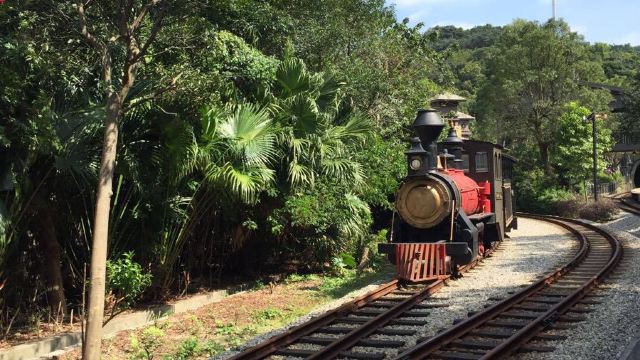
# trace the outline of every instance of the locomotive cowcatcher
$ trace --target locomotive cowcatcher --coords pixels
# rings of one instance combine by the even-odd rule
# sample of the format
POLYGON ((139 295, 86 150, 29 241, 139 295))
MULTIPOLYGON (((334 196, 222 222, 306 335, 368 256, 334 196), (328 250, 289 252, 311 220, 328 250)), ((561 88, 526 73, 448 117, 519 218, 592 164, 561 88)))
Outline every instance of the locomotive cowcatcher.
POLYGON ((456 275, 458 266, 468 264, 486 252, 511 229, 517 227, 517 220, 513 214, 514 205, 511 184, 511 172, 514 159, 503 153, 503 147, 486 142, 460 139, 453 128, 442 143, 436 142, 445 125, 435 109, 419 110, 412 126, 418 137, 411 140, 411 148, 406 152, 408 171, 396 193, 395 210, 388 243, 379 244, 379 252, 387 254, 390 261, 396 265, 399 278, 411 281, 422 281, 440 278, 452 273, 456 275))

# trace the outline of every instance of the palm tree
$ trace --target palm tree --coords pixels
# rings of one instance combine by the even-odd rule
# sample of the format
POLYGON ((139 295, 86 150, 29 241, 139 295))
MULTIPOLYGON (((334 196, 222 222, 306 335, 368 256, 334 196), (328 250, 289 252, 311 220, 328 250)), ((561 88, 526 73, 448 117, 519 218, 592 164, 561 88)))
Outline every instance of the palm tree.
POLYGON ((240 104, 233 107, 228 106, 224 108, 210 107, 203 112, 201 142, 198 148, 198 162, 203 165, 206 183, 228 189, 242 201, 246 203, 256 203, 257 195, 271 184, 274 178, 274 171, 269 167, 275 156, 275 136, 269 113, 265 110, 251 104, 240 104))
POLYGON ((278 142, 281 160, 278 171, 280 179, 293 189, 303 186, 312 185, 318 176, 328 176, 350 184, 360 184, 364 178, 360 165, 353 157, 353 152, 371 136, 372 128, 367 118, 357 113, 349 113, 349 108, 345 106, 343 89, 344 83, 322 73, 309 73, 301 59, 289 58, 281 63, 276 72, 277 83, 272 93, 268 92, 263 101, 271 103, 270 110, 274 115, 278 129, 278 142))

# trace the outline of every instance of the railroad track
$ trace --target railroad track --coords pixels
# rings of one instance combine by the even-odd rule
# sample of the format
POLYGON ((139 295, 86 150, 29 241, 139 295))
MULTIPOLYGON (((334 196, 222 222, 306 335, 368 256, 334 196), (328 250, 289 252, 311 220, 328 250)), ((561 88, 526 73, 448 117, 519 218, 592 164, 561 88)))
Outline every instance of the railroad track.
MULTIPOLYGON (((443 287, 451 277, 447 277, 421 285, 403 286, 397 279, 386 283, 369 293, 300 325, 284 333, 243 351, 228 360, 238 360, 263 359, 273 356, 315 359, 330 359, 336 357, 367 360, 382 359, 386 357, 385 352, 361 352, 348 350, 356 346, 363 346, 371 348, 400 348, 406 345, 404 341, 372 339, 367 338, 372 335, 411 336, 416 334, 417 330, 392 328, 393 325, 422 326, 428 323, 428 309, 450 306, 439 301, 428 302, 429 297, 443 287), (308 344, 320 346, 320 350, 306 350, 291 346, 300 344, 308 344)), ((476 266, 483 259, 478 259, 462 268, 460 272, 465 272, 476 266)), ((500 249, 498 244, 493 250, 500 249)))
MULTIPOLYGON (((560 340, 563 336, 545 333, 548 329, 566 329, 585 319, 584 313, 591 311, 585 305, 598 302, 587 298, 591 290, 600 283, 613 269, 622 255, 622 246, 612 235, 594 226, 574 220, 519 214, 523 216, 551 222, 567 229, 574 234, 580 243, 579 251, 569 263, 542 278, 534 284, 506 298, 475 314, 433 337, 420 341, 414 346, 403 350, 395 359, 481 359, 502 358, 514 352, 539 351, 553 351, 552 347, 530 344, 530 340, 560 340)), ((423 326, 428 324, 428 308, 447 307, 448 304, 429 300, 430 296, 443 286, 446 280, 435 281, 425 286, 403 287, 395 280, 353 301, 240 353, 230 359, 237 360, 269 358, 273 356, 318 359, 348 358, 353 359, 387 359, 384 348, 404 349, 407 345, 403 340, 382 340, 369 337, 376 334, 393 335, 399 338, 415 336, 417 330, 396 328, 388 325, 404 325, 423 326), (358 347, 367 347, 367 352, 356 351, 358 347)))
POLYGON ((640 203, 632 199, 630 192, 626 192, 622 193, 616 194, 610 197, 619 204, 617 205, 621 210, 640 216, 640 203))
POLYGON ((584 320, 584 313, 590 310, 583 305, 595 302, 586 298, 593 288, 603 281, 606 276, 612 271, 622 256, 622 246, 618 240, 607 232, 594 226, 574 220, 532 216, 527 216, 552 222, 564 227, 575 234, 580 240, 581 244, 578 252, 571 262, 540 280, 534 284, 472 316, 443 332, 401 353, 397 359, 494 359, 503 358, 515 352, 540 351, 540 352, 553 351, 552 347, 526 344, 532 340, 560 340, 561 336, 544 333, 548 329, 564 329, 572 327, 572 323, 584 320))

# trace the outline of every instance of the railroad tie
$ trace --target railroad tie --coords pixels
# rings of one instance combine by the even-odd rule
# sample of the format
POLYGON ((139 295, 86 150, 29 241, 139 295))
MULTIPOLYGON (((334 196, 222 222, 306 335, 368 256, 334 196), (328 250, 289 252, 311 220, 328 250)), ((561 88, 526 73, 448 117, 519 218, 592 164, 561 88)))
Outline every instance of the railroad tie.
MULTIPOLYGON (((387 356, 383 353, 346 352, 341 353, 340 355, 348 358, 362 360, 382 360, 387 356)), ((276 350, 275 355, 295 357, 306 358, 316 353, 317 352, 313 350, 293 349, 281 349, 277 351, 276 350)))

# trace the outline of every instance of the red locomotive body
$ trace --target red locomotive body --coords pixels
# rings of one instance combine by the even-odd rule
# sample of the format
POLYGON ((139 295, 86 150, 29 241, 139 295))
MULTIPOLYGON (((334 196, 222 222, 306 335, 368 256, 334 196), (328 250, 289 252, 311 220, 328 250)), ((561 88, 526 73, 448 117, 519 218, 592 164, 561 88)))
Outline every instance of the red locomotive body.
POLYGON ((484 212, 489 213, 491 212, 491 204, 489 199, 490 191, 490 185, 488 181, 485 181, 480 187, 476 182, 476 181, 465 175, 463 170, 457 169, 447 169, 440 172, 447 174, 452 179, 460 193, 461 201, 461 207, 467 215, 479 214, 484 212))

